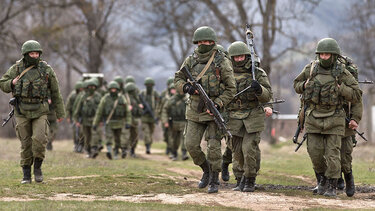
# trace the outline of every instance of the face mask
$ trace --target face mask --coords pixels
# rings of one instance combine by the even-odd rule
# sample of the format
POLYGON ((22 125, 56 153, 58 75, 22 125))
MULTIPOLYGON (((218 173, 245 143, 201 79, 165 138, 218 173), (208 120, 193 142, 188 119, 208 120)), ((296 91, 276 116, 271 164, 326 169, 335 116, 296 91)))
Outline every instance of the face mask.
POLYGON ((330 58, 326 60, 322 59, 319 57, 319 61, 320 65, 324 68, 328 68, 331 67, 336 59, 335 56, 331 55, 331 56, 330 58))
POLYGON ((110 92, 110 96, 113 97, 117 97, 118 95, 118 93, 116 92, 110 92))
POLYGON ((27 54, 26 53, 24 57, 26 62, 28 66, 35 65, 37 65, 39 63, 40 57, 36 58, 36 59, 31 57, 27 54))
POLYGON ((151 86, 147 86, 146 89, 147 93, 150 94, 152 93, 153 89, 153 87, 151 86))
POLYGON ((93 89, 89 88, 88 91, 90 95, 94 94, 95 90, 96 89, 93 89))
POLYGON ((204 54, 202 53, 206 53, 212 50, 215 45, 215 44, 210 45, 206 45, 202 44, 198 46, 198 52, 204 54))

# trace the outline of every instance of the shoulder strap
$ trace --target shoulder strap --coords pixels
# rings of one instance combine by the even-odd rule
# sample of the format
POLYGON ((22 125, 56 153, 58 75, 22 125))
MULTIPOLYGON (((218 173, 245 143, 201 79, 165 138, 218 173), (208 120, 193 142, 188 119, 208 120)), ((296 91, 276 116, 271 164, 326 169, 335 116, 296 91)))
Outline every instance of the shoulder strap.
POLYGON ((216 49, 211 56, 209 60, 202 71, 201 71, 199 75, 197 76, 196 81, 199 81, 204 74, 205 74, 212 62, 215 56, 216 52, 216 49))
POLYGON ((31 69, 35 66, 33 65, 29 67, 24 70, 18 77, 20 79, 31 69))
POLYGON ((116 108, 118 104, 119 98, 122 96, 118 96, 118 97, 114 103, 114 105, 108 117, 107 116, 106 124, 108 124, 108 123, 112 117, 116 108))
POLYGON ((315 68, 317 60, 314 60, 311 65, 310 70, 310 75, 306 82, 306 85, 309 81, 313 76, 313 72, 315 68))

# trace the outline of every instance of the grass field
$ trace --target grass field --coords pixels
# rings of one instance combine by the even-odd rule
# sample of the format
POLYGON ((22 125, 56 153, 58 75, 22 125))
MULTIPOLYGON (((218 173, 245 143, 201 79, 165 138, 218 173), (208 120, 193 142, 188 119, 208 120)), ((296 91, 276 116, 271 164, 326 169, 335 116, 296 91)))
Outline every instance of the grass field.
MULTIPOLYGON (((54 146, 54 151, 47 152, 45 161, 43 164, 44 184, 21 185, 22 173, 19 163, 19 142, 15 139, 1 139, 0 158, 0 210, 145 210, 226 210, 242 208, 260 210, 267 208, 262 205, 256 206, 249 206, 246 201, 255 199, 268 201, 267 197, 286 198, 292 202, 300 200, 306 204, 297 208, 331 209, 335 207, 335 200, 345 203, 355 200, 363 201, 375 198, 374 193, 358 193, 351 199, 341 193, 337 199, 328 199, 324 197, 312 195, 310 191, 306 190, 306 186, 314 186, 315 181, 311 164, 304 145, 298 153, 294 152, 295 145, 287 143, 282 143, 272 146, 261 143, 262 157, 261 170, 256 182, 261 186, 272 185, 281 185, 285 187, 305 187, 300 190, 284 188, 276 189, 261 188, 254 194, 241 193, 230 191, 235 182, 232 173, 229 183, 222 183, 218 194, 206 194, 206 189, 196 189, 197 182, 200 178, 201 172, 200 168, 194 165, 192 160, 172 162, 163 154, 164 143, 160 142, 154 143, 151 155, 145 155, 141 142, 138 148, 138 157, 115 160, 106 160, 105 153, 101 153, 96 160, 88 159, 82 154, 72 153, 72 141, 55 141, 54 146), (312 204, 311 199, 316 200, 312 204)), ((353 168, 357 186, 369 185, 374 187, 375 181, 375 147, 362 145, 355 148, 353 168)), ((280 209, 291 209, 288 204, 280 209)), ((357 208, 363 208, 360 203, 357 208)), ((270 208, 277 208, 270 204, 270 208)), ((338 208, 347 208, 344 205, 338 208)))

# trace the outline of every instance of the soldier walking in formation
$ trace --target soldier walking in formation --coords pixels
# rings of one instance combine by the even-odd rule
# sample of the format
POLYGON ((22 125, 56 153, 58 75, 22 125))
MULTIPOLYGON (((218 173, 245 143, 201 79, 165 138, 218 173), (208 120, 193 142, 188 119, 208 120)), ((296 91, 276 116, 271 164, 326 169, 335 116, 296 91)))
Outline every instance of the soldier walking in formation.
POLYGON ((83 148, 83 147, 82 143, 80 146, 80 141, 82 137, 82 134, 78 127, 76 127, 76 126, 73 122, 73 110, 74 112, 73 105, 74 103, 77 98, 77 97, 83 90, 83 82, 81 81, 77 81, 75 85, 74 90, 68 95, 66 103, 66 108, 67 116, 66 118, 68 123, 73 123, 72 125, 73 133, 73 138, 74 146, 73 151, 76 152, 81 152, 83 148))

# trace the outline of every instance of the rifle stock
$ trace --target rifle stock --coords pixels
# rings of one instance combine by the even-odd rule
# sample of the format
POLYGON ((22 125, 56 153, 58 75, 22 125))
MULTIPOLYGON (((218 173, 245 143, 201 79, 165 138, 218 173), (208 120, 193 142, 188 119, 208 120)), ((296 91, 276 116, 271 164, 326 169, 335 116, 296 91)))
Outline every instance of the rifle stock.
POLYGON ((154 120, 157 125, 158 122, 158 120, 155 116, 154 112, 152 111, 151 107, 146 100, 145 100, 141 94, 138 95, 140 100, 144 107, 144 112, 143 112, 144 114, 149 113, 154 120))

